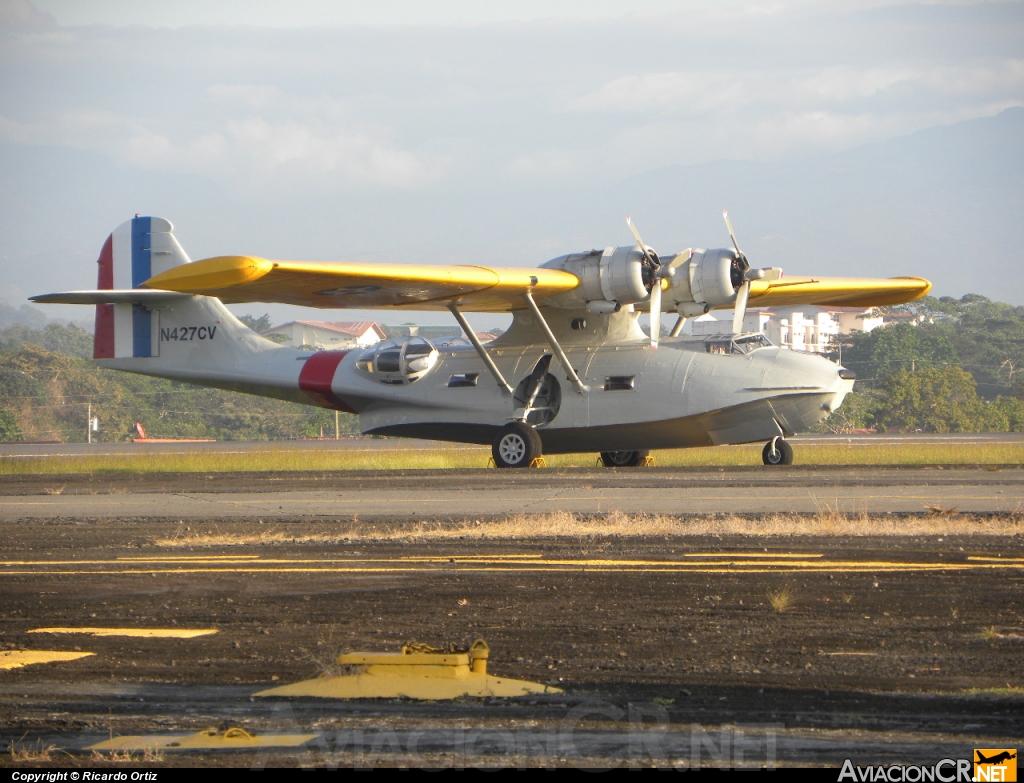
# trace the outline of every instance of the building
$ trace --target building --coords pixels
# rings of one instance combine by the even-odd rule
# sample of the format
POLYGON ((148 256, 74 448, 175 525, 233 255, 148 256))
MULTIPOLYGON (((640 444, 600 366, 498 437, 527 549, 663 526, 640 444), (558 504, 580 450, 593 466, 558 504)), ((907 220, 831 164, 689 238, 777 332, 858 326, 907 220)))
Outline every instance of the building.
MULTIPOLYGON (((902 322, 918 324, 926 320, 925 316, 903 313, 884 313, 875 308, 863 308, 805 305, 775 308, 771 310, 748 309, 745 314, 742 332, 761 332, 774 344, 784 348, 812 353, 822 353, 828 351, 837 335, 871 331, 882 326, 902 322)), ((695 336, 730 334, 732 328, 733 311, 719 310, 688 320, 682 331, 695 336)))
MULTIPOLYGON (((447 340, 458 338, 465 339, 465 335, 461 328, 456 326, 420 325, 412 323, 407 323, 399 325, 384 325, 382 329, 388 338, 399 338, 417 336, 439 343, 443 343, 447 340)), ((476 336, 483 343, 489 342, 501 334, 501 329, 490 332, 476 332, 476 336)))
POLYGON ((385 339, 385 334, 379 325, 372 321, 346 322, 293 321, 274 327, 263 332, 263 336, 290 347, 323 350, 363 348, 369 347, 385 339))

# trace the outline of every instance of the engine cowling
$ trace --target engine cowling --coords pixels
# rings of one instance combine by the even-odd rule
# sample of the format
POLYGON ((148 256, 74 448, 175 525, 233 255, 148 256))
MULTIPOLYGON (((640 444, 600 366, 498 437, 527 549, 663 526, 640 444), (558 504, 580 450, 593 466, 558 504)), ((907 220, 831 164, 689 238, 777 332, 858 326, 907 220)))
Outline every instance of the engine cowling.
MULTIPOLYGON (((654 272, 637 246, 627 247, 614 247, 558 257, 542 265, 546 268, 560 269, 572 273, 580 279, 581 285, 574 290, 545 300, 551 304, 559 307, 574 308, 589 308, 596 311, 610 311, 622 306, 644 301, 648 298, 654 272)), ((652 250, 648 251, 657 263, 657 259, 652 250)))
POLYGON ((727 306, 735 302, 737 291, 744 281, 744 272, 736 253, 731 249, 696 250, 690 259, 676 269, 667 295, 679 314, 687 316, 699 315, 713 308, 727 306))

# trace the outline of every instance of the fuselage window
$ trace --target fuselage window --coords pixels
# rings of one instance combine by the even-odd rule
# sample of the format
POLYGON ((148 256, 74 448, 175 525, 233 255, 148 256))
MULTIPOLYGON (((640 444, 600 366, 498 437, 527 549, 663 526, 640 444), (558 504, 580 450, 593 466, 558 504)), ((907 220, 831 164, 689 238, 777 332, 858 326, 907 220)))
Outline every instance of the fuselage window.
POLYGON ((605 378, 604 391, 620 391, 633 390, 635 387, 635 376, 608 376, 605 378))
POLYGON ((448 388, 453 388, 476 387, 478 383, 479 373, 465 373, 463 374, 455 374, 450 377, 448 384, 448 388))

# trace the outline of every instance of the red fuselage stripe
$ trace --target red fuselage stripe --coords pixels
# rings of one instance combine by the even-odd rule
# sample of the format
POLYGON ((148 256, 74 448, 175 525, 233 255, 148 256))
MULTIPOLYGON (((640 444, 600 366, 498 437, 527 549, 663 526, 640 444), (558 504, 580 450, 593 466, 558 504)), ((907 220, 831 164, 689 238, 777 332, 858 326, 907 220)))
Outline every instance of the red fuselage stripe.
POLYGON ((350 413, 356 413, 346 403, 333 394, 331 385, 338 366, 349 351, 322 351, 311 354, 304 364, 299 377, 299 387, 320 406, 350 413))
MULTIPOLYGON (((114 306, 110 304, 98 304, 96 308, 94 340, 94 359, 114 358, 114 306)), ((113 288, 112 236, 108 236, 98 259, 98 280, 97 289, 102 290, 109 290, 113 288)))

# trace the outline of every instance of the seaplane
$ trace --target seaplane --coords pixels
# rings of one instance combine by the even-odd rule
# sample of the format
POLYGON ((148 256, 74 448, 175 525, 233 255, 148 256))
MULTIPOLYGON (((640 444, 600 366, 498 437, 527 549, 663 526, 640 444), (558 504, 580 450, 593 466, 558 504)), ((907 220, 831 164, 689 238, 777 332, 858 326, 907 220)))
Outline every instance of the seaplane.
POLYGON ((724 216, 732 247, 660 254, 644 242, 631 219, 626 222, 636 243, 561 255, 535 268, 273 260, 247 254, 191 260, 177 241, 169 220, 137 215, 112 231, 98 255, 98 288, 37 295, 32 302, 95 305, 94 360, 102 367, 357 413, 363 433, 490 445, 497 468, 536 466, 544 454, 596 451, 605 467, 622 468, 647 464, 650 450, 763 442, 764 465, 791 465, 794 451, 787 439, 831 415, 854 386, 855 374, 826 358, 773 345, 761 332, 742 332, 746 308, 809 305, 870 307, 901 304, 926 296, 932 284, 919 276, 881 279, 784 276, 780 268, 753 268, 740 248, 727 212, 724 216), (310 351, 279 345, 247 328, 225 306, 246 303, 278 303, 325 309, 448 311, 466 337, 432 341, 418 336, 385 340, 367 349, 310 351), (686 320, 719 309, 734 310, 729 334, 695 338, 682 332, 686 320), (511 313, 511 327, 494 340, 482 345, 466 316, 475 313, 511 313), (666 337, 661 336, 663 314, 677 317, 666 337), (650 335, 639 326, 641 313, 649 313, 650 335))

